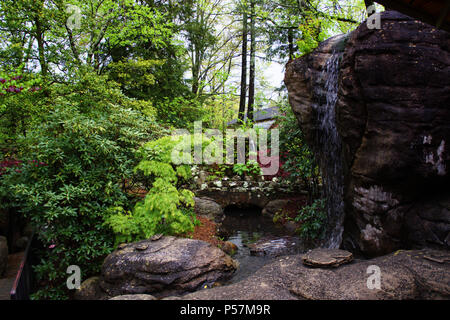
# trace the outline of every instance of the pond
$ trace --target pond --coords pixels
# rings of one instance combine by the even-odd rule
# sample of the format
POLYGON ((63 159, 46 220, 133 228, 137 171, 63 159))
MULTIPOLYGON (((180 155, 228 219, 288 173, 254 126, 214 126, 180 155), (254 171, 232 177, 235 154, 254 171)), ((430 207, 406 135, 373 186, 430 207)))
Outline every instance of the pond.
POLYGON ((232 278, 226 284, 236 283, 244 279, 268 263, 274 260, 278 256, 292 254, 302 253, 306 251, 305 246, 297 236, 279 224, 274 224, 271 218, 263 216, 260 209, 256 207, 241 208, 230 206, 225 209, 225 218, 219 229, 219 235, 223 240, 233 242, 238 248, 237 252, 231 257, 239 262, 239 267, 232 278))

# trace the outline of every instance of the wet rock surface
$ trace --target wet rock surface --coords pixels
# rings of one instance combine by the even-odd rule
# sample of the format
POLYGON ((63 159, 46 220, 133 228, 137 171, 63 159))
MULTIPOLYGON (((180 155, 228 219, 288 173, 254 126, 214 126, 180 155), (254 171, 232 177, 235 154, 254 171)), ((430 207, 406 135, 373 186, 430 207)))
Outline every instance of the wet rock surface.
POLYGON ((302 258, 303 264, 313 267, 338 267, 343 264, 350 263, 353 259, 353 253, 344 250, 332 249, 314 249, 305 254, 302 258))
POLYGON ((206 284, 211 284, 217 281, 230 277, 237 267, 236 262, 221 250, 203 241, 171 237, 162 237, 155 241, 147 240, 122 246, 106 258, 102 267, 102 272, 99 283, 101 290, 111 297, 130 294, 152 294, 159 298, 165 296, 182 294, 187 292, 194 291, 206 284))
MULTIPOLYGON (((286 68, 285 82, 288 88, 290 103, 308 142, 319 158, 333 158, 343 170, 342 191, 336 192, 345 203, 344 246, 352 252, 360 251, 366 255, 375 256, 386 254, 400 248, 412 248, 428 246, 450 250, 450 215, 448 191, 450 187, 450 108, 450 34, 394 11, 381 12, 382 28, 369 30, 365 22, 347 37, 338 36, 323 42, 313 53, 289 63, 286 68), (343 53, 339 65, 337 100, 334 111, 326 122, 319 116, 328 98, 327 75, 327 65, 339 50, 343 53), (335 126, 341 145, 336 155, 331 154, 326 146, 330 142, 325 129, 335 126)), ((333 166, 321 164, 325 179, 336 175, 333 166)), ((335 217, 334 221, 340 224, 339 217, 335 217)))
POLYGON ((450 253, 446 251, 428 250, 399 251, 389 255, 367 260, 356 260, 348 264, 332 269, 306 267, 302 262, 303 255, 297 255, 281 257, 274 262, 265 266, 243 281, 227 286, 204 290, 182 296, 183 300, 230 300, 234 299, 251 300, 293 300, 297 299, 358 300, 421 299, 450 299, 450 253), (377 266, 381 272, 380 289, 369 289, 368 284, 369 277, 373 274, 368 272, 370 266, 377 266))
POLYGON ((300 239, 288 236, 282 237, 266 237, 248 245, 250 250, 250 254, 254 256, 272 256, 274 257, 284 255, 292 254, 298 251, 299 240, 300 239))
POLYGON ((237 252, 238 250, 238 246, 232 242, 229 241, 225 241, 223 244, 222 249, 223 251, 231 256, 237 252))

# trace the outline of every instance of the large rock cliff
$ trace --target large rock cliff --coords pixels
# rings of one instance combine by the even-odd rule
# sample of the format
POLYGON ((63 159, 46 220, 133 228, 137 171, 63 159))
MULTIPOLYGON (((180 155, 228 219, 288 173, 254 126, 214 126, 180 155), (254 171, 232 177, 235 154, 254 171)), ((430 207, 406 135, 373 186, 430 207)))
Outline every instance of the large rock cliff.
POLYGON ((432 246, 449 249, 450 243, 450 34, 396 12, 388 11, 381 15, 381 29, 368 29, 365 22, 348 36, 337 36, 321 44, 313 53, 289 63, 286 69, 285 82, 288 88, 290 102, 309 143, 320 160, 325 182, 327 196, 331 198, 329 212, 330 221, 329 232, 331 240, 330 246, 341 244, 346 248, 360 251, 367 255, 381 255, 399 248, 432 246))

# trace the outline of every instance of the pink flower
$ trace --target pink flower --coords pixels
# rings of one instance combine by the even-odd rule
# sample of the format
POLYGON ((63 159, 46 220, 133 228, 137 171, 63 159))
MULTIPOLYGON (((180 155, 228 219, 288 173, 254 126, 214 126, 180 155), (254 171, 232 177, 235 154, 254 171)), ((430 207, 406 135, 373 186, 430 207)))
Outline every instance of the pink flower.
POLYGON ((57 245, 53 244, 49 246, 49 249, 52 249, 56 247, 56 246, 57 245))

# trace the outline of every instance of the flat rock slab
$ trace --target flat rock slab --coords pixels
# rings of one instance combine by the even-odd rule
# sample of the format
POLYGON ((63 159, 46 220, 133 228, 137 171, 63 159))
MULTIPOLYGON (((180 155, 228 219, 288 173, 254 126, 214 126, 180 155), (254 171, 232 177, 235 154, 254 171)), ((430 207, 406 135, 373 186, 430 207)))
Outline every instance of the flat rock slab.
POLYGON ((353 259, 353 253, 344 250, 334 249, 314 249, 307 253, 302 257, 303 264, 308 266, 315 267, 338 267, 344 264, 351 262, 353 259))

